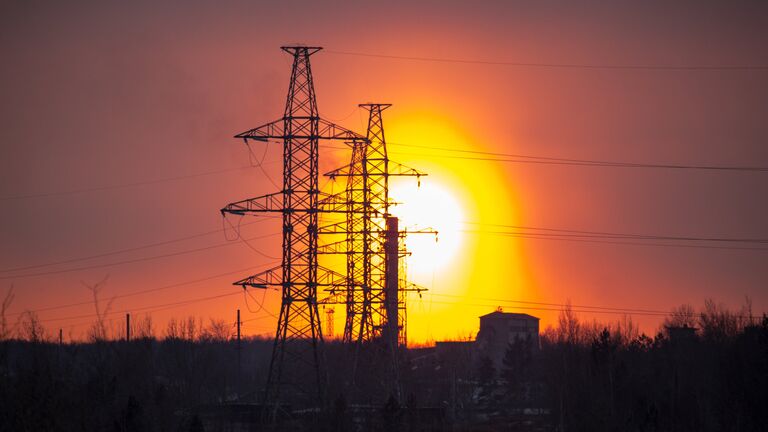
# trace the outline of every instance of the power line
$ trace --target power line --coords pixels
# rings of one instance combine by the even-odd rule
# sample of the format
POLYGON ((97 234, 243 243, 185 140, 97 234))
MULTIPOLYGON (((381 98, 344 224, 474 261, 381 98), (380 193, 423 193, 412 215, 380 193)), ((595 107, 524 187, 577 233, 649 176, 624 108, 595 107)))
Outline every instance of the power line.
MULTIPOLYGON (((482 308, 498 306, 498 304, 490 304, 474 303, 460 302, 438 301, 431 301, 437 304, 451 305, 458 304, 465 306, 484 307, 482 308)), ((546 311, 552 311, 559 312, 563 310, 562 308, 552 308, 532 306, 508 306, 516 309, 546 311)), ((576 313, 592 313, 620 315, 629 315, 631 314, 626 312, 595 310, 571 310, 576 313)), ((661 314, 651 313, 631 313, 633 315, 640 315, 661 316, 661 314)))
POLYGON ((195 173, 187 175, 163 178, 153 180, 141 181, 113 185, 99 186, 65 191, 22 194, 4 197, 0 197, 0 201, 18 200, 69 195, 91 192, 117 189, 148 185, 180 180, 209 176, 244 170, 251 168, 259 168, 269 181, 273 181, 263 169, 263 165, 276 162, 278 161, 265 162, 266 150, 265 153, 256 165, 251 160, 251 164, 247 166, 195 173))
MULTIPOLYGON (((599 241, 606 239, 666 240, 671 241, 715 242, 756 243, 762 244, 768 243, 768 239, 707 237, 692 237, 649 235, 594 231, 571 230, 525 226, 468 222, 463 223, 474 225, 484 225, 527 230, 552 231, 557 233, 534 233, 515 231, 461 230, 468 233, 489 234, 534 239, 574 241, 597 243, 676 247, 685 247, 748 250, 768 250, 768 248, 746 247, 726 247, 707 245, 695 245, 640 242, 610 241, 599 241)), ((90 269, 107 267, 182 255, 232 245, 232 241, 214 245, 171 253, 101 264, 59 270, 8 276, 1 276, 0 279, 12 279, 57 274, 90 269)), ((189 239, 223 231, 222 229, 143 246, 67 260, 10 269, 0 270, 4 272, 9 272, 58 264, 84 260, 127 252, 189 239)), ((249 239, 240 238, 250 249, 270 259, 277 259, 264 253, 253 246, 249 241, 277 235, 279 233, 273 233, 267 235, 254 237, 249 239)))
MULTIPOLYGON (((512 308, 526 310, 552 311, 561 312, 566 308, 570 308, 574 313, 592 313, 620 315, 663 316, 669 316, 673 311, 669 311, 629 308, 620 308, 586 305, 572 305, 565 303, 552 303, 505 299, 472 297, 477 300, 504 303, 517 303, 543 306, 507 306, 512 308), (543 307, 545 306, 556 306, 554 307, 543 307)), ((161 304, 109 312, 105 315, 121 314, 140 311, 151 312, 173 308, 210 300, 238 295, 240 292, 236 292, 161 304)), ((482 303, 468 303, 464 301, 433 301, 438 304, 454 305, 456 304, 479 307, 489 307, 498 306, 498 304, 482 303)), ((40 322, 50 322, 74 319, 99 317, 95 314, 82 315, 40 320, 40 322)), ((261 307, 259 311, 265 311, 269 316, 255 317, 240 322, 248 322, 276 316, 261 307)), ((461 296, 433 293, 433 296, 455 298, 466 298, 461 296)), ((738 318, 760 318, 756 315, 733 315, 738 318)), ((91 323, 72 324, 70 327, 91 323)), ((105 321, 113 321, 113 318, 105 321)), ((697 316, 703 315, 698 312, 697 316)))
POLYGON ((609 238, 650 239, 655 240, 689 241, 712 242, 762 243, 768 243, 768 239, 764 238, 750 238, 716 237, 682 236, 658 235, 594 231, 548 228, 528 226, 498 224, 494 224, 475 222, 463 222, 464 224, 473 225, 479 225, 538 231, 549 231, 558 233, 559 234, 541 233, 531 233, 537 235, 567 236, 586 237, 609 238))
POLYGON ((768 248, 750 247, 728 246, 705 245, 699 244, 680 244, 666 243, 644 242, 597 240, 586 238, 566 238, 560 237, 550 234, 526 233, 507 231, 464 230, 460 230, 463 232, 477 234, 487 234, 528 239, 543 240, 548 240, 589 243, 644 246, 665 247, 696 248, 701 249, 747 250, 760 251, 768 251, 768 248))
MULTIPOLYGON (((0 269, 0 273, 14 272, 56 265, 88 260, 130 252, 184 241, 226 231, 226 227, 221 229, 214 230, 173 239, 159 242, 151 243, 139 246, 117 250, 91 255, 68 259, 26 266, 16 267, 12 268, 0 269)), ((261 220, 238 225, 238 227, 255 224, 261 222, 261 220)), ((263 218, 275 218, 266 214, 263 218)))
MULTIPOLYGON (((156 305, 107 312, 104 316, 142 311, 154 311, 161 310, 165 308, 171 308, 220 298, 229 297, 241 294, 236 292, 186 300, 156 305)), ((63 321, 72 319, 89 318, 98 317, 98 314, 88 314, 83 315, 55 318, 39 320, 41 322, 46 322, 63 321)))
MULTIPOLYGON (((499 157, 466 156, 439 154, 431 154, 394 150, 389 153, 405 155, 465 160, 528 164, 595 167, 633 168, 684 170, 697 170, 749 172, 768 172, 768 167, 758 166, 733 166, 657 163, 642 163, 602 160, 548 157, 518 154, 480 151, 464 149, 455 149, 444 147, 388 142, 389 145, 459 153, 492 156, 499 157)), ((333 150, 349 150, 343 147, 326 145, 321 147, 333 150)))
MULTIPOLYGON (((476 300, 492 301, 496 301, 510 303, 514 303, 549 306, 555 306, 563 308, 567 307, 576 308, 583 308, 621 312, 651 313, 658 314, 669 314, 671 311, 632 308, 623 308, 588 305, 582 305, 563 303, 553 303, 506 299, 494 298, 489 298, 475 297, 471 297, 476 300)), ((455 295, 434 293, 433 295, 441 297, 462 298, 466 298, 466 297, 455 295)))
POLYGON ((279 258, 265 253, 251 244, 248 239, 245 238, 240 235, 240 225, 235 226, 223 215, 223 220, 236 232, 237 238, 241 240, 248 248, 260 255, 266 258, 278 260, 279 258))
POLYGON ((447 58, 412 56, 391 55, 337 50, 326 50, 327 53, 339 55, 350 56, 412 61, 446 63, 522 67, 559 69, 626 70, 671 71, 767 71, 768 66, 758 65, 668 65, 634 64, 623 65, 617 64, 575 63, 562 63, 495 61, 489 61, 474 59, 447 58))
POLYGON ((237 171, 240 171, 252 168, 252 166, 241 167, 196 173, 188 175, 171 177, 158 179, 111 185, 101 186, 63 191, 26 194, 15 195, 13 196, 0 197, 0 201, 20 200, 36 198, 40 198, 71 195, 92 192, 126 188, 149 185, 167 182, 215 175, 237 171))
MULTIPOLYGON (((490 307, 499 306, 499 303, 523 303, 547 305, 560 306, 558 307, 530 306, 521 306, 515 305, 506 306, 517 309, 562 312, 566 307, 570 307, 573 312, 578 313, 585 313, 623 315, 658 316, 669 316, 673 313, 670 311, 658 311, 635 309, 610 308, 594 306, 577 306, 564 304, 531 302, 525 302, 513 300, 501 299, 487 299, 485 300, 499 302, 495 304, 489 303, 470 303, 463 301, 432 301, 437 304, 456 305, 482 307, 490 307)), ((760 317, 755 315, 732 315, 738 318, 748 318, 752 319, 760 317)), ((435 294, 433 295, 440 296, 454 297, 454 296, 435 294)), ((701 316, 703 313, 697 313, 696 316, 701 316)))
MULTIPOLYGON (((228 241, 227 242, 214 245, 171 253, 138 258, 108 263, 59 270, 25 274, 8 276, 0 276, 0 280, 9 279, 15 279, 40 276, 58 274, 98 268, 101 268, 152 260, 162 258, 172 257, 208 250, 229 246, 237 243, 228 241)), ((266 235, 253 237, 246 240, 253 240, 265 238, 281 234, 279 233, 272 233, 266 235)))
POLYGON ((250 166, 254 166, 258 168, 267 179, 274 187, 278 188, 276 183, 263 167, 265 158, 269 147, 269 142, 267 141, 265 142, 263 154, 259 160, 256 156, 247 140, 245 140, 245 144, 248 150, 249 158, 249 162, 250 166), (258 162, 254 164, 254 159, 258 159, 258 162))
POLYGON ((392 143, 392 145, 464 153, 495 156, 499 157, 467 156, 417 153, 411 152, 393 151, 392 153, 417 156, 466 160, 529 164, 598 167, 661 169, 686 170, 736 171, 751 172, 768 172, 768 167, 754 166, 728 166, 706 165, 693 165, 658 163, 638 163, 615 161, 545 157, 528 155, 476 151, 455 149, 407 144, 398 144, 392 143))
MULTIPOLYGON (((240 273, 247 271, 270 266, 277 263, 273 262, 256 266, 252 266, 231 271, 217 274, 193 280, 152 288, 131 292, 124 294, 113 296, 110 299, 119 299, 157 292, 173 288, 190 285, 240 273)), ((37 313, 74 307, 93 304, 93 300, 84 301, 30 310, 29 312, 37 313)), ((21 315, 23 312, 7 314, 10 316, 21 315)))
MULTIPOLYGON (((82 322, 70 324, 67 324, 66 327, 70 328, 82 326, 87 325, 92 325, 93 323, 91 320, 86 322, 82 322)), ((241 320, 241 325, 247 322, 250 322, 270 318, 269 316, 260 316, 245 320, 241 320)), ((144 313, 148 313, 166 310, 174 308, 179 306, 173 306, 167 307, 159 308, 147 311, 143 311, 144 313)), ((103 320, 103 322, 113 322, 117 320, 121 320, 123 317, 114 317, 103 320)), ((229 323, 234 327, 236 324, 236 322, 229 323)))
POLYGON ((258 313, 262 311, 266 313, 270 316, 276 319, 279 319, 279 317, 273 313, 268 310, 264 308, 264 303, 266 294, 266 290, 263 290, 263 295, 260 301, 256 300, 253 296, 249 291, 247 287, 244 287, 243 290, 246 307, 249 313, 254 313, 252 314, 258 313), (248 297, 257 302, 258 304, 258 309, 254 311, 250 307, 248 303, 248 297))

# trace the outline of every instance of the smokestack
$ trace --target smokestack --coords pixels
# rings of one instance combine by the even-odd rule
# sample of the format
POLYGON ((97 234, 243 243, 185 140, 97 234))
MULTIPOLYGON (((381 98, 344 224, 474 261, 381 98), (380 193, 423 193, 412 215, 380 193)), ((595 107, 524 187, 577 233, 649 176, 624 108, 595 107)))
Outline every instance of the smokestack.
POLYGON ((385 264, 385 296, 384 300, 386 315, 386 323, 383 331, 383 335, 389 347, 393 350, 397 348, 398 342, 398 322, 399 324, 398 313, 399 257, 399 246, 398 242, 399 238, 399 221, 397 217, 387 217, 386 221, 385 252, 386 261, 385 264))

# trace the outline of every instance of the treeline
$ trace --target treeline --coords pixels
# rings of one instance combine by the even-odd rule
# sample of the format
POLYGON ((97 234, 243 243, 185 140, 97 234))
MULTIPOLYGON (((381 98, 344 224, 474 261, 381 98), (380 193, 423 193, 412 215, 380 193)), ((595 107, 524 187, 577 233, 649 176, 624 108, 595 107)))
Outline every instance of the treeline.
MULTIPOLYGON (((25 311, 11 326, 5 327, 4 339, 0 340, 0 431, 211 431, 234 430, 224 406, 242 404, 257 413, 263 397, 273 346, 272 338, 250 337, 237 340, 235 323, 197 317, 168 320, 163 328, 158 329, 149 314, 131 320, 129 341, 125 326, 105 319, 107 315, 98 312, 80 342, 67 335, 61 343, 57 334, 48 332, 34 313, 25 311)), ((395 414, 387 415, 384 408, 390 396, 388 378, 392 375, 378 345, 363 347, 354 391, 348 387, 353 366, 353 349, 337 341, 326 341, 324 350, 329 376, 325 394, 328 412, 291 422, 289 427, 311 430, 353 430, 353 410, 347 406, 361 402, 382 408, 364 412, 367 424, 381 427, 395 414)), ((253 414, 244 416, 253 420, 245 430, 264 430, 261 416, 253 414)), ((307 372, 287 370, 283 375, 290 381, 307 372)), ((306 408, 285 395, 281 402, 290 407, 306 408)), ((281 430, 289 424, 282 423, 268 430, 281 430)))
MULTIPOLYGON (((708 300, 699 312, 689 305, 678 307, 665 320, 658 333, 651 336, 640 333, 629 317, 613 323, 584 322, 569 307, 561 312, 558 325, 544 330, 540 336, 540 349, 535 348, 531 339, 510 342, 500 366, 476 352, 471 367, 460 360, 461 353, 439 361, 449 369, 432 375, 440 387, 432 401, 450 407, 457 422, 470 430, 493 430, 499 427, 516 430, 595 431, 763 431, 768 421, 768 317, 753 318, 748 303, 741 311, 735 312, 708 300)), ((430 381, 425 375, 421 382, 430 381)))
POLYGON ((48 341, 5 340, 0 345, 0 431, 174 431, 200 430, 193 408, 202 404, 226 402, 262 386, 272 341, 257 339, 242 340, 242 349, 238 350, 236 341, 216 337, 208 331, 197 331, 185 323, 183 333, 161 339, 138 337, 130 342, 97 340, 85 343, 59 343, 48 341), (242 357, 238 369, 238 355, 242 357))
MULTIPOLYGON (((389 382, 393 376, 380 346, 361 347, 357 364, 353 365, 351 348, 335 342, 325 343, 329 377, 327 420, 308 424, 310 430, 416 430, 669 431, 764 431, 768 418, 768 318, 754 319, 748 305, 735 312, 707 300, 700 310, 684 305, 673 310, 655 335, 643 335, 629 317, 608 324, 583 320, 566 306, 556 326, 541 331, 539 343, 531 339, 511 341, 500 363, 485 356, 471 343, 457 344, 457 350, 413 349, 402 353, 397 376, 401 387, 398 401, 389 382), (359 371, 352 381, 350 370, 359 371)), ((33 313, 23 316, 11 336, 0 342, 0 431, 175 431, 228 430, 225 424, 215 428, 200 408, 235 401, 260 402, 268 370, 272 346, 271 339, 244 338, 239 351, 231 323, 191 318, 170 321, 158 332, 148 315, 133 323, 131 342, 125 341, 118 325, 111 328, 98 318, 88 332, 88 342, 58 343, 57 335, 47 334, 33 313)))

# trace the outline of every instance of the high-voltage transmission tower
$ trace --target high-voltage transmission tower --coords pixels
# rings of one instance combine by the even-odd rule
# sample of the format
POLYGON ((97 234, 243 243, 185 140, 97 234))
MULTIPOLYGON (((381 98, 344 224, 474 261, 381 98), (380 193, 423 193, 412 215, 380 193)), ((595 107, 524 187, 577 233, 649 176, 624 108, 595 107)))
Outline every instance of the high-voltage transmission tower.
MULTIPOLYGON (((264 399, 265 405, 276 410, 283 393, 293 401, 304 403, 322 402, 326 379, 321 348, 323 340, 317 295, 318 287, 342 286, 346 284, 345 275, 318 267, 318 225, 319 201, 322 197, 318 185, 318 141, 322 139, 341 140, 352 144, 366 140, 362 136, 319 117, 310 65, 310 56, 319 51, 321 47, 287 46, 281 49, 293 56, 290 84, 283 117, 235 136, 244 140, 267 141, 271 139, 283 140, 283 189, 278 192, 229 204, 221 212, 239 215, 249 213, 274 212, 282 214, 282 261, 280 266, 267 270, 233 283, 242 287, 277 288, 282 289, 282 299, 264 399)), ((332 198, 325 200, 326 211, 344 213, 346 209, 346 202, 332 198)))
POLYGON ((344 301, 346 308, 346 316, 343 339, 347 343, 360 343, 381 339, 393 350, 397 349, 400 340, 404 340, 404 328, 399 317, 400 292, 407 287, 401 286, 398 274, 400 249, 398 239, 402 233, 398 230, 396 219, 390 216, 389 177, 406 176, 420 177, 426 174, 388 159, 382 116, 382 112, 392 105, 368 103, 359 106, 369 111, 366 140, 355 142, 350 164, 325 174, 330 177, 348 177, 345 191, 347 204, 346 229, 347 283, 344 301), (388 249, 388 245, 397 252, 393 255, 388 249))
POLYGON ((346 201, 346 221, 320 228, 322 234, 345 234, 345 240, 324 244, 320 249, 321 253, 342 253, 346 255, 347 285, 343 288, 331 287, 331 295, 322 301, 329 303, 344 304, 346 313, 343 341, 354 347, 352 366, 346 377, 353 390, 363 391, 368 399, 375 394, 393 396, 401 400, 401 385, 399 375, 400 349, 406 345, 406 293, 424 289, 405 281, 405 271, 400 278, 401 258, 407 254, 400 239, 410 233, 436 233, 432 230, 406 231, 399 229, 398 219, 390 214, 389 178, 407 176, 420 178, 426 174, 388 159, 382 113, 390 104, 361 104, 369 113, 366 140, 354 142, 350 164, 327 173, 330 178, 347 177, 346 190, 335 196, 329 196, 326 200, 346 201), (358 372, 365 383, 357 382, 358 372))

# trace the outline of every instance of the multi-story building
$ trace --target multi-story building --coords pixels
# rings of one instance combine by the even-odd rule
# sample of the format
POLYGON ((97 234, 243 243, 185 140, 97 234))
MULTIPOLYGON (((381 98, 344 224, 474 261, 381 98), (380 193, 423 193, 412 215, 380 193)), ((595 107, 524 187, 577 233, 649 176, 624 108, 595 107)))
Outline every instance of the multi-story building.
POLYGON ((517 341, 523 342, 530 339, 530 347, 536 351, 539 347, 539 318, 527 314, 517 313, 506 313, 498 310, 480 317, 480 329, 477 335, 475 346, 476 352, 481 356, 487 356, 492 360, 496 369, 500 368, 506 351, 510 344, 517 341))

